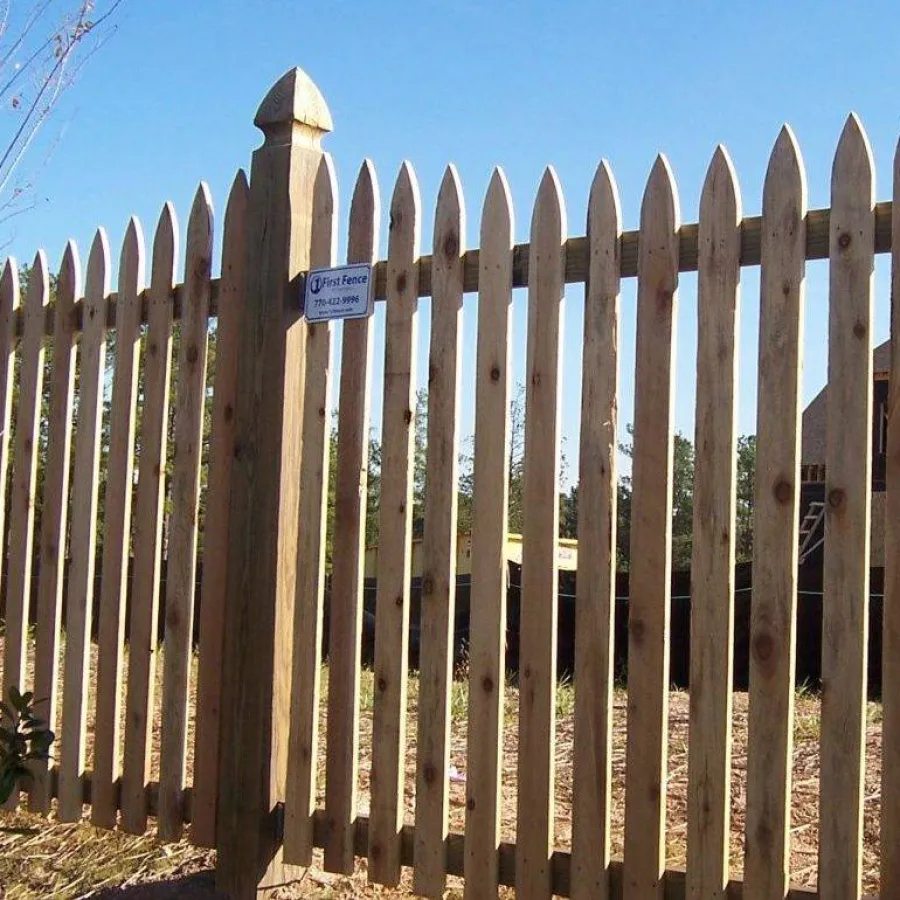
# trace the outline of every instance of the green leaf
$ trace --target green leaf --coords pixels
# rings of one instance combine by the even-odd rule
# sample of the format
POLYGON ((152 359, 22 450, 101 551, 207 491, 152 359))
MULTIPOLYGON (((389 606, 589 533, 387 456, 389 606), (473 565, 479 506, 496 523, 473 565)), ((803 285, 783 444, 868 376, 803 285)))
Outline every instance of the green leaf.
POLYGON ((11 769, 0 770, 0 804, 5 804, 12 794, 17 782, 17 775, 15 771, 11 769))

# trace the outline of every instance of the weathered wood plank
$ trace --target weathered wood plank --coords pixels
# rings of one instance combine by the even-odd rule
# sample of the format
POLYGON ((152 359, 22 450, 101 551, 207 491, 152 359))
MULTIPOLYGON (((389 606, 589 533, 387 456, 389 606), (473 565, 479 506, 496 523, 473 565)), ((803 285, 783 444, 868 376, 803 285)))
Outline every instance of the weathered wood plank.
POLYGON ((437 198, 433 241, 435 265, 431 309, 425 509, 421 603, 420 666, 418 713, 414 891, 423 896, 443 898, 446 882, 446 838, 449 831, 449 797, 448 780, 456 578, 459 400, 462 304, 462 253, 465 237, 465 212, 462 188, 454 166, 446 169, 437 198))
MULTIPOLYGON (((900 797, 900 428, 888 428, 886 463, 885 552, 882 663, 882 797, 900 797)), ((891 266, 891 317, 890 321, 891 372, 900 372, 900 141, 893 160, 893 244, 891 266)), ((900 896, 900 803, 881 803, 881 891, 884 898, 900 896)), ((888 421, 900 422, 900 377, 889 380, 888 421)))
MULTIPOLYGON (((9 443, 11 428, 12 401, 15 381, 15 327, 16 317, 20 312, 20 288, 17 262, 13 257, 6 257, 0 281, 0 534, 6 534, 7 479, 9 456, 9 443)), ((7 555, 0 552, 0 574, 6 575, 7 555)), ((1 683, 4 693, 0 700, 7 701, 5 677, 1 683)))
POLYGON ((477 338, 473 509, 470 611, 469 704, 464 875, 466 900, 496 900, 498 895, 505 666, 509 450, 510 438, 510 400, 513 208, 509 187, 501 169, 497 168, 492 175, 482 211, 477 338))
MULTIPOLYGON (((285 820, 284 851, 286 861, 295 865, 311 866, 313 849, 313 816, 317 795, 322 624, 325 575, 325 551, 329 477, 331 368, 334 323, 327 321, 307 324, 305 392, 302 428, 303 454, 300 469, 300 533, 297 548, 297 579, 294 612, 294 649, 285 820)), ((331 157, 324 153, 314 184, 310 244, 310 266, 314 268, 335 266, 337 246, 337 181, 331 157)))
POLYGON ((871 491, 874 293, 874 163, 869 143, 858 117, 848 117, 836 153, 832 173, 831 246, 829 297, 828 415, 826 458, 825 554, 823 576, 822 713, 820 759, 820 827, 818 881, 821 900, 847 900, 860 896, 862 873, 863 800, 865 755, 871 491))
POLYGON ((724 900, 729 879, 732 701, 736 487, 736 444, 738 380, 739 265, 741 202, 736 176, 726 148, 718 146, 708 169, 700 202, 698 305, 697 393, 695 422, 694 503, 691 578, 691 683, 688 811, 687 892, 694 899, 724 900))
MULTIPOLYGON (((325 869, 351 875, 354 869, 354 825, 357 814, 361 650, 365 535, 373 332, 371 318, 343 322, 335 494, 332 580, 330 610, 328 715, 325 806, 329 824, 324 856, 325 869)), ((377 252, 380 199, 375 168, 368 159, 361 165, 350 208, 347 262, 373 263, 377 252)))
POLYGON ((201 459, 202 453, 208 336, 209 283, 213 248, 213 206, 208 186, 202 181, 195 195, 188 223, 185 260, 186 297, 181 320, 177 393, 174 423, 174 456, 171 483, 171 513, 169 522, 167 586, 165 616, 165 642, 162 703, 163 710, 160 758, 160 804, 158 816, 158 833, 161 840, 179 840, 183 830, 181 798, 185 786, 188 712, 195 596, 201 459))
POLYGON ((130 616, 127 703, 122 781, 122 829, 140 835, 147 827, 146 785, 149 781, 149 772, 156 675, 158 606, 164 508, 165 475, 172 336, 171 294, 177 257, 178 229, 174 208, 166 202, 160 215, 154 240, 146 348, 144 356, 145 380, 140 439, 140 455, 134 526, 134 570, 130 616))
MULTIPOLYGON (((8 699, 10 686, 15 686, 24 692, 26 687, 29 612, 30 608, 36 484, 38 463, 44 354, 43 319, 49 295, 49 277, 46 257, 43 251, 38 251, 31 269, 24 308, 24 333, 20 344, 19 391, 11 484, 7 590, 5 618, 3 685, 3 699, 8 699)), ((15 790, 7 803, 8 810, 16 807, 19 795, 15 790)))
POLYGON ((624 896, 630 900, 662 898, 665 855, 665 825, 667 754, 674 383, 672 367, 674 357, 679 255, 679 206, 674 180, 666 158, 659 156, 649 177, 641 208, 641 235, 638 276, 631 553, 628 671, 628 720, 626 762, 625 877, 624 896))
MULTIPOLYGON (((34 689, 36 700, 36 711, 52 731, 57 732, 59 648, 66 549, 72 421, 76 355, 74 317, 74 303, 81 298, 81 266, 76 245, 71 240, 65 248, 57 284, 57 309, 53 340, 53 365, 51 374, 42 506, 36 627, 34 689)), ((34 762, 29 790, 30 811, 45 814, 49 812, 51 796, 49 772, 49 760, 34 762)))
POLYGON ((140 295, 144 286, 144 239, 139 221, 132 217, 125 235, 119 265, 119 318, 116 331, 116 353, 109 424, 110 429, 105 510, 99 623, 97 684, 91 821, 96 827, 114 828, 117 821, 116 783, 121 775, 120 722, 125 610, 130 542, 138 362, 140 347, 140 295))
POLYGON ((609 893, 613 683, 613 631, 616 561, 618 337, 620 280, 619 275, 621 216, 617 185, 609 165, 604 160, 595 172, 588 203, 587 230, 592 257, 585 291, 578 508, 578 536, 580 545, 591 549, 580 558, 576 600, 574 782, 572 822, 572 896, 579 900, 607 900, 609 893))
POLYGON ((528 292, 527 378, 526 394, 523 556, 521 596, 516 892, 521 898, 549 898, 552 893, 551 859, 553 847, 554 813, 554 757, 556 680, 559 510, 558 493, 560 458, 561 337, 564 289, 566 214, 561 187, 553 168, 546 169, 536 199, 531 226, 530 282, 528 292))
POLYGON ((797 576, 802 342, 806 187, 802 160, 792 132, 785 125, 772 151, 763 192, 763 230, 757 409, 757 456, 755 478, 753 562, 754 600, 751 611, 746 833, 745 850, 745 891, 750 898, 783 897, 788 885, 797 576))
POLYGON ((243 317, 245 226, 249 187, 245 173, 240 169, 233 182, 225 213, 220 304, 218 310, 216 354, 208 468, 206 516, 204 523, 204 561, 201 586, 200 633, 193 781, 193 817, 191 825, 191 840, 196 846, 215 847, 219 759, 220 710, 223 655, 224 604, 226 584, 231 470, 234 444, 234 416, 238 369, 237 356, 243 317))
POLYGON ((60 821, 79 821, 83 813, 82 798, 86 756, 86 728, 90 665, 90 644, 94 589, 100 454, 103 404, 103 383, 106 355, 106 306, 110 283, 110 252, 105 230, 99 229, 93 240, 88 261, 84 303, 84 327, 79 350, 79 385, 78 416, 72 491, 72 519, 70 541, 70 567, 67 600, 65 664, 61 749, 59 771, 59 801, 57 811, 60 821))
POLYGON ((411 553, 413 435, 415 426, 415 354, 417 331, 417 259, 420 227, 420 206, 418 186, 412 166, 404 162, 398 176, 391 203, 388 260, 389 266, 384 375, 381 482, 375 640, 375 686, 371 786, 371 814, 372 840, 369 847, 369 878, 376 883, 395 886, 401 875, 400 836, 404 813, 407 678, 411 553))

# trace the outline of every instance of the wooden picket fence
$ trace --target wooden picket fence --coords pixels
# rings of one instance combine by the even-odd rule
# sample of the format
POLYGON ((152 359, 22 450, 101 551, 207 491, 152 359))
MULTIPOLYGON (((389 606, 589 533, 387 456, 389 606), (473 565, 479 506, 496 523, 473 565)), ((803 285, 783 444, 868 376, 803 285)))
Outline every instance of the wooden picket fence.
MULTIPOLYGON (((403 866, 412 866, 416 891, 441 896, 448 874, 464 876, 466 898, 496 897, 502 884, 523 898, 819 897, 846 900, 861 895, 875 254, 892 252, 892 361, 900 372, 900 155, 894 165, 894 202, 875 203, 873 159, 860 121, 851 115, 833 164, 830 209, 807 210, 804 162, 786 126, 775 143, 765 180, 762 216, 744 218, 735 171, 723 147, 714 152, 702 193, 699 224, 681 224, 677 188, 664 156, 652 167, 636 232, 623 232, 616 183, 610 165, 600 164, 590 191, 586 236, 569 238, 561 184, 548 168, 536 195, 529 242, 515 246, 512 203, 503 172, 492 174, 481 217, 480 249, 466 250, 463 188, 450 166, 437 196, 432 255, 419 250, 422 210, 413 167, 402 165, 390 203, 388 259, 377 263, 380 193, 372 164, 364 163, 351 196, 347 259, 375 263, 376 299, 386 303, 370 815, 358 814, 361 655, 366 478, 373 363, 372 319, 347 321, 341 327, 337 459, 328 459, 335 324, 307 325, 297 300, 304 270, 336 264, 337 181, 320 136, 331 129, 322 96, 298 69, 274 86, 256 120, 266 135, 249 179, 239 172, 227 203, 220 279, 212 279, 212 202, 204 185, 198 190, 186 230, 185 279, 178 285, 175 211, 166 204, 154 237, 148 286, 140 224, 130 222, 119 259, 118 291, 110 291, 110 251, 101 230, 90 250, 83 289, 76 247, 70 244, 62 261, 53 305, 46 259, 38 253, 23 291, 9 259, 0 282, 0 490, 6 490, 14 374, 17 370, 2 687, 31 684, 47 700, 60 753, 28 786, 31 809, 78 820, 90 802, 92 823, 142 834, 154 814, 162 837, 218 847, 220 884, 235 896, 252 896, 291 869, 310 864, 316 847, 329 871, 350 872, 366 856, 371 881, 398 884, 403 866), (829 259, 827 496, 818 889, 789 888, 804 279, 807 260, 829 259), (698 272, 697 379, 687 871, 665 870, 675 316, 680 272, 698 272), (730 881, 735 454, 740 270, 759 266, 761 296, 744 882, 730 881), (554 849, 558 485, 560 464, 561 317, 567 284, 584 284, 571 853, 554 849), (616 464, 622 278, 637 278, 636 349, 628 676, 627 778, 623 861, 610 860, 616 464), (467 294, 478 293, 474 495, 465 834, 447 829, 462 319, 467 294), (528 288, 524 530, 519 685, 517 841, 500 843, 506 601, 505 561, 514 288, 528 288), (415 372, 418 297, 430 297, 429 413, 417 734, 406 734, 415 372), (187 745, 207 331, 216 320, 193 776, 186 782, 187 745), (174 404, 175 453, 172 475, 159 777, 151 781, 167 418, 174 404), (320 740, 325 525, 329 466, 337 467, 325 735, 320 740), (45 337, 53 335, 47 450, 40 535, 33 535, 45 337), (104 520, 97 522, 105 358, 108 329, 115 330, 104 520), (85 766, 93 604, 99 604, 92 767, 85 766), (40 558, 33 682, 27 672, 31 565, 35 541, 40 558), (405 755, 416 744, 415 826, 406 825, 405 755), (128 555, 134 553, 125 695, 123 633, 128 555), (93 597, 97 532, 102 528, 102 585, 93 597), (181 327, 177 380, 170 385, 173 328, 181 327), (63 626, 63 560, 71 560, 63 626), (137 409, 140 402, 140 456, 135 458, 137 409), (324 806, 319 803, 319 770, 325 768, 324 806)), ((900 898, 900 430, 889 430, 882 727, 881 898, 900 898)), ((900 408, 900 382, 891 384, 890 415, 900 408)))

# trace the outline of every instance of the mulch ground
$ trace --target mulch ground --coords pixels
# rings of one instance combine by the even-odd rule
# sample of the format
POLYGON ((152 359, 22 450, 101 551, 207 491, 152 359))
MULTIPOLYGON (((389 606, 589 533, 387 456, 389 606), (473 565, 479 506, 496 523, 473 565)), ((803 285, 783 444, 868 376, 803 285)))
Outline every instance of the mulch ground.
MULTIPOLYGON (((88 823, 74 825, 42 820, 22 812, 0 814, 0 886, 4 898, 38 898, 124 897, 157 900, 180 897, 198 900, 214 897, 215 853, 191 847, 187 842, 161 844, 152 831, 141 837, 94 829, 88 823)), ((818 847, 819 699, 815 694, 800 691, 796 703, 792 806, 791 879, 797 885, 815 886, 818 847)), ((669 758, 667 792, 667 867, 681 867, 685 864, 689 694, 673 690, 670 696, 669 758)), ((870 703, 868 713, 864 828, 865 834, 864 884, 867 893, 878 891, 881 736, 880 705, 870 703)), ((566 851, 571 847, 572 772, 574 693, 570 685, 562 685, 557 704, 555 818, 556 846, 566 851)), ((403 898, 411 896, 411 873, 406 872, 400 889, 388 889, 367 884, 365 860, 360 860, 352 877, 335 876, 315 866, 305 872, 301 880, 280 890, 281 897, 358 897, 403 898)), ((747 694, 734 695, 731 860, 733 877, 741 877, 746 778, 747 694)), ((614 712, 613 798, 612 847, 614 858, 623 855, 627 705, 625 691, 617 691, 614 712)), ((502 840, 515 841, 518 691, 508 687, 505 706, 502 840)), ((360 813, 368 813, 372 704, 371 673, 365 673, 362 685, 360 787, 360 813)), ((466 683, 454 683, 451 761, 464 775, 466 740, 466 683)), ((412 824, 415 804, 415 753, 417 682, 413 677, 410 684, 406 794, 407 823, 412 824)), ((451 783, 450 827, 458 833, 464 830, 465 784, 451 783)), ((324 713, 328 671, 323 669, 319 801, 324 804, 324 742, 328 726, 324 713)), ((449 878, 447 897, 462 897, 462 880, 449 878)), ((158 689, 153 746, 158 748, 160 715, 158 689)), ((154 751, 154 779, 159 769, 154 751)), ((189 772, 194 753, 189 749, 189 772)))

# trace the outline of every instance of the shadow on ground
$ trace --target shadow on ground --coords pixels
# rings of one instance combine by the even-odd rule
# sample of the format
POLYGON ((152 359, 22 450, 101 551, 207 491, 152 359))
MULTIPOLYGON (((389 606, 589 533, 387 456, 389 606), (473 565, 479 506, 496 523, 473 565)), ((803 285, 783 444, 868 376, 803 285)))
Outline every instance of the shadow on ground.
POLYGON ((213 869, 177 878, 148 884, 103 889, 89 895, 92 900, 180 900, 224 900, 225 896, 215 890, 215 874, 213 869))

